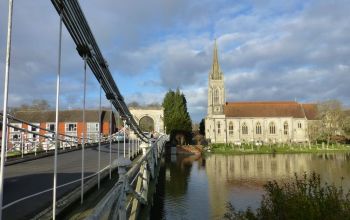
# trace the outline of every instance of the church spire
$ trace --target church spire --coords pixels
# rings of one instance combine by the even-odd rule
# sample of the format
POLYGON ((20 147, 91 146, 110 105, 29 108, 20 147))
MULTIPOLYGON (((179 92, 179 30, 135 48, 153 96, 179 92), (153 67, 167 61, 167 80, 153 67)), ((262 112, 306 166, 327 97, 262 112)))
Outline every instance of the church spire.
POLYGON ((216 79, 221 79, 221 75, 222 75, 220 68, 218 57, 218 51, 217 47, 216 38, 215 40, 213 54, 213 60, 212 67, 211 78, 215 80, 216 79))

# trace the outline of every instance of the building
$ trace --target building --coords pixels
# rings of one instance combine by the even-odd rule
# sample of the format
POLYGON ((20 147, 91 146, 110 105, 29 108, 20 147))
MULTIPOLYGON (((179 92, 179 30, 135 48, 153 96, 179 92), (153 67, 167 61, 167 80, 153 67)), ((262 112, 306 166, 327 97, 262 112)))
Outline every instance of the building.
POLYGON ((134 119, 141 128, 143 131, 147 131, 155 133, 164 133, 164 109, 161 107, 140 107, 136 108, 134 107, 130 107, 130 112, 132 115, 134 119), (144 126, 145 122, 147 125, 147 129, 145 129, 146 127, 144 126))
POLYGON ((212 143, 241 143, 254 142, 277 143, 304 142, 308 141, 308 124, 316 119, 317 111, 315 104, 304 104, 293 101, 240 102, 225 102, 225 96, 224 75, 220 68, 218 57, 218 53, 216 41, 214 45, 212 68, 209 73, 208 92, 208 112, 205 121, 205 137, 212 143))
MULTIPOLYGON (((37 133, 43 135, 52 137, 53 133, 55 130, 55 111, 41 111, 18 111, 13 114, 14 117, 30 124, 43 128, 41 129, 22 123, 15 121, 10 121, 11 125, 34 132, 34 133, 24 132, 13 127, 10 127, 8 133, 10 148, 21 142, 23 137, 27 141, 38 143, 45 142, 47 138, 34 134, 37 133)), ((110 123, 111 111, 101 110, 101 119, 99 120, 99 110, 85 110, 86 128, 86 137, 92 140, 97 140, 101 126, 101 134, 106 137, 110 131, 110 123)), ((59 112, 59 124, 58 126, 60 134, 72 136, 80 138, 82 137, 83 129, 83 117, 82 110, 64 110, 59 112)), ((112 133, 116 132, 117 128, 114 113, 112 113, 112 133)))

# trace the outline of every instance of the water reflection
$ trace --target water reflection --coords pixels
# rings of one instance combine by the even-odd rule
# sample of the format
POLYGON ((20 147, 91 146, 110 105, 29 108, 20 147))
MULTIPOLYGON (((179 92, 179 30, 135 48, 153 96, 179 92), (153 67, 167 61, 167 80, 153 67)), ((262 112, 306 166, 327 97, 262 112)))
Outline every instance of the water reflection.
POLYGON ((345 177, 342 184, 346 190, 350 188, 350 154, 287 154, 285 155, 243 155, 239 156, 211 155, 206 158, 195 156, 186 157, 180 156, 168 156, 165 160, 162 165, 159 182, 156 190, 164 192, 157 192, 155 203, 152 212, 151 219, 194 219, 198 218, 209 219, 220 219, 226 211, 225 206, 227 201, 231 201, 237 208, 244 209, 249 206, 255 209, 259 205, 263 191, 263 185, 269 180, 283 181, 294 177, 294 173, 301 174, 314 171, 320 174, 323 181, 340 185, 341 177, 345 177))

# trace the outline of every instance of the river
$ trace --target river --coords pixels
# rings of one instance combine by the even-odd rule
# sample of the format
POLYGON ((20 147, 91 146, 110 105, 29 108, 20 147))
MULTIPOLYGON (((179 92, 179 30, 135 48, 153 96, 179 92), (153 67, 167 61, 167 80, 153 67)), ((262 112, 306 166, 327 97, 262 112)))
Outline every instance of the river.
POLYGON ((313 171, 321 175, 321 181, 329 183, 342 184, 346 190, 350 189, 350 153, 335 153, 333 154, 297 154, 257 155, 220 155, 214 154, 204 157, 198 156, 166 155, 162 161, 152 208, 150 214, 150 219, 221 219, 226 211, 226 206, 227 202, 231 202, 236 209, 245 209, 248 207, 255 209, 259 206, 262 196, 264 193, 263 186, 268 180, 287 181, 294 176, 295 172, 300 175, 305 172, 310 173, 313 171))

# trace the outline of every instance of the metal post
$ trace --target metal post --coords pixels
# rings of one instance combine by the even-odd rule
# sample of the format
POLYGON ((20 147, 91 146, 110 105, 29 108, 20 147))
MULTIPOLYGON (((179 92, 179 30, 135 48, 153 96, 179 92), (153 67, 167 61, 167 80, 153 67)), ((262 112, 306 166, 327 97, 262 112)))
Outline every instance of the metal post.
MULTIPOLYGON (((119 159, 120 155, 120 147, 119 142, 121 141, 117 140, 117 152, 118 150, 117 155, 117 159, 119 159)), ((118 128, 120 121, 120 116, 118 111, 118 115, 117 126, 118 128)), ((118 133, 120 133, 119 127, 118 129, 118 133)))
POLYGON ((126 130, 126 121, 125 120, 123 121, 124 125, 124 131, 123 140, 124 138, 123 142, 123 146, 124 148, 123 147, 124 153, 123 151, 124 157, 125 159, 126 155, 126 146, 125 142, 126 130))
POLYGON ((86 120, 85 116, 86 104, 86 66, 87 58, 85 54, 84 56, 84 76, 83 95, 83 122, 82 141, 82 155, 81 174, 81 204, 83 203, 84 199, 84 181, 85 163, 85 147, 86 129, 86 120))
POLYGON ((103 125, 103 121, 101 119, 101 95, 102 91, 101 78, 99 81, 100 88, 99 89, 99 120, 98 118, 99 122, 99 134, 98 151, 98 189, 100 189, 100 158, 101 142, 101 134, 102 130, 101 128, 103 125))
POLYGON ((110 102, 111 111, 110 116, 110 122, 109 137, 110 137, 109 144, 109 177, 111 180, 112 168, 112 115, 113 111, 112 102, 110 102))
POLYGON ((131 159, 131 148, 130 143, 131 145, 130 140, 129 138, 128 147, 128 158, 131 159))
POLYGON ((134 159, 134 151, 135 153, 134 148, 134 138, 131 139, 132 152, 132 156, 134 159))
POLYGON ((8 22, 7 37, 6 56, 5 71, 4 84, 3 113, 3 117, 2 126, 3 124, 1 147, 1 153, 0 174, 0 220, 2 219, 3 196, 4 171, 5 155, 5 153, 7 145, 7 114, 8 96, 9 74, 11 50, 11 43, 12 23, 13 1, 14 0, 9 0, 8 13, 8 22))
POLYGON ((59 124, 59 103, 60 85, 60 81, 61 63, 61 59, 62 39, 62 14, 63 8, 61 8, 60 16, 59 33, 59 38, 58 59, 58 67, 56 83, 56 105, 55 126, 55 142, 54 163, 54 167, 53 188, 53 208, 52 219, 55 220, 56 216, 56 198, 57 178, 57 162, 58 144, 59 124))
POLYGON ((21 158, 23 158, 24 152, 24 132, 21 132, 21 158))

